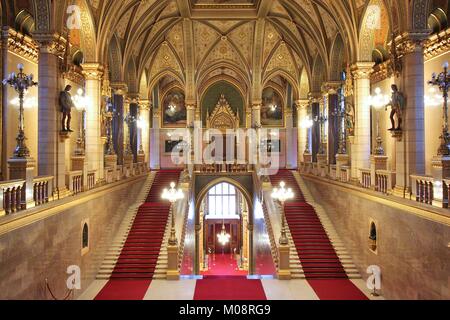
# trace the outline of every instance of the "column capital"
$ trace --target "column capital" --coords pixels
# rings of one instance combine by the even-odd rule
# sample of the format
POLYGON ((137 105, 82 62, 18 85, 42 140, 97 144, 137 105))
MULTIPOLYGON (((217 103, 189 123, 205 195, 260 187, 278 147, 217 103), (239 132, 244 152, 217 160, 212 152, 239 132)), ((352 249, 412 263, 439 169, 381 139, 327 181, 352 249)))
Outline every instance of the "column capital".
POLYGON ((256 103, 252 104, 252 110, 255 111, 261 110, 261 103, 256 103))
POLYGON ((141 99, 139 102, 139 106, 141 110, 146 111, 152 110, 151 109, 151 101, 147 99, 141 99))
POLYGON ((84 63, 80 66, 82 66, 82 73, 85 77, 86 80, 101 80, 102 77, 104 73, 104 69, 102 65, 98 63, 84 63))
POLYGON ((311 104, 316 103, 320 103, 321 99, 322 101, 322 97, 323 97, 321 92, 310 92, 308 95, 309 101, 311 104))
POLYGON ((191 111, 195 111, 196 109, 196 104, 186 104, 186 109, 191 111))
POLYGON ((124 82, 112 82, 110 85, 114 92, 114 94, 118 95, 122 95, 122 96, 126 95, 128 91, 128 87, 126 83, 124 82))
POLYGON ((59 34, 55 33, 33 33, 33 39, 38 43, 39 47, 39 53, 47 53, 62 57, 64 55, 66 48, 66 39, 62 38, 59 34))
POLYGON ((343 84, 342 81, 330 81, 323 84, 321 90, 322 88, 322 91, 323 95, 332 94, 337 94, 338 89, 342 87, 343 84))
POLYGON ((308 108, 310 104, 310 100, 306 99, 298 99, 300 100, 296 100, 295 103, 297 110, 299 111, 303 109, 307 109, 308 108))
POLYGON ((138 103, 140 100, 140 94, 138 93, 129 93, 131 92, 127 93, 127 98, 129 99, 131 103, 138 103))
POLYGON ((352 75, 355 80, 364 79, 370 79, 370 75, 372 74, 375 63, 373 62, 357 62, 351 66, 351 69, 352 75))
POLYGON ((401 55, 406 55, 417 52, 423 52, 425 43, 428 39, 431 30, 415 30, 413 31, 409 31, 403 34, 402 35, 400 40, 397 46, 399 51, 401 55))

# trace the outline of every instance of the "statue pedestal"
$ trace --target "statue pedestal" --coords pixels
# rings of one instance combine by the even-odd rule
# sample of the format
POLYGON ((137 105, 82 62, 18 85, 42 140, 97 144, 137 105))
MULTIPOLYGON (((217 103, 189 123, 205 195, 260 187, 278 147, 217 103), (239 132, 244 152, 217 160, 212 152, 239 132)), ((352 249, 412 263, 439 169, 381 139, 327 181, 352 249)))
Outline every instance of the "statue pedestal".
POLYGON ((36 163, 33 158, 12 158, 8 160, 9 174, 9 180, 25 180, 25 184, 24 197, 22 198, 21 205, 23 209, 29 208, 34 206, 34 187, 33 183, 34 177, 34 171, 36 163))
POLYGON ((172 245, 168 245, 167 249, 168 255, 168 266, 166 274, 167 280, 179 280, 180 278, 180 274, 178 268, 178 247, 177 245, 173 246, 172 245))
POLYGON ((105 155, 104 159, 106 168, 112 168, 113 172, 113 181, 121 180, 119 179, 121 178, 117 176, 117 166, 118 156, 116 155, 105 155))
POLYGON ((137 157, 137 162, 140 163, 144 163, 145 161, 145 154, 138 154, 137 157))
POLYGON ((85 156, 74 156, 71 158, 72 166, 72 171, 82 171, 83 173, 83 189, 85 190, 87 189, 88 177, 88 164, 85 158, 85 156))
POLYGON ((387 170, 387 165, 388 157, 386 156, 371 156, 371 168, 370 166, 371 174, 371 185, 374 190, 376 186, 376 171, 381 170, 387 170))
POLYGON ((123 164, 124 174, 126 178, 131 177, 133 173, 133 155, 124 155, 124 160, 123 164))
POLYGON ((321 176, 322 177, 326 177, 327 173, 327 160, 328 158, 326 154, 318 154, 317 156, 317 160, 318 170, 317 175, 321 176))
POLYGON ((278 267, 277 276, 279 280, 290 280, 292 276, 291 274, 290 267, 290 246, 288 245, 280 245, 278 249, 279 251, 279 256, 278 267))
POLYGON ((347 154, 337 154, 336 157, 336 168, 337 180, 341 180, 341 171, 342 167, 350 165, 349 164, 350 160, 350 156, 347 154))
POLYGON ((450 178, 450 156, 435 156, 432 160, 432 176, 434 180, 433 189, 433 206, 435 206, 443 208, 447 208, 449 204, 448 194, 448 190, 444 190, 444 185, 443 180, 449 178, 450 178))

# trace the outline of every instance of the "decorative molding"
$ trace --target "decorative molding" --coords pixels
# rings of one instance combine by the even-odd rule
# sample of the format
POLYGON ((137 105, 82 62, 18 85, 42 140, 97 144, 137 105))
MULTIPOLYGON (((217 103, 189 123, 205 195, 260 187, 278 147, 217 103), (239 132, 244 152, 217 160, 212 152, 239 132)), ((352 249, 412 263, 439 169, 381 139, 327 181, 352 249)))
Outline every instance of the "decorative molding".
POLYGON ((38 62, 38 56, 39 54, 38 45, 33 39, 14 30, 11 28, 7 27, 2 30, 3 45, 7 44, 8 50, 20 56, 30 60, 36 63, 38 62))

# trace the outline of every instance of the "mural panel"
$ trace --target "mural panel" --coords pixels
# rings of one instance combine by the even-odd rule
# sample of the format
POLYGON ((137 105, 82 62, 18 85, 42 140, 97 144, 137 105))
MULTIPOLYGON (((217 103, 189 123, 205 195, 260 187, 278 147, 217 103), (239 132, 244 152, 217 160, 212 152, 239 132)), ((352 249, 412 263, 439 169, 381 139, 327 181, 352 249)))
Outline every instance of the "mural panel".
POLYGON ((165 96, 162 103, 163 109, 163 127, 186 127, 187 123, 187 112, 185 102, 185 95, 183 91, 178 88, 174 88, 169 91, 165 96))
POLYGON ((278 127, 284 127, 283 108, 283 100, 281 95, 274 89, 270 87, 268 87, 263 90, 262 98, 261 115, 261 123, 263 126, 278 127))

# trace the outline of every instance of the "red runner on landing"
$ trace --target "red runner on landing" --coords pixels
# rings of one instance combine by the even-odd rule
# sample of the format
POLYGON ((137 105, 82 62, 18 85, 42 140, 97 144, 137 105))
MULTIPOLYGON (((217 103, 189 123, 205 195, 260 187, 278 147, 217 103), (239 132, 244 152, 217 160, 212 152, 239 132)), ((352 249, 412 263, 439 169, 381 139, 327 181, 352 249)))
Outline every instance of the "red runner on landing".
POLYGON ((277 175, 271 177, 273 184, 278 186, 281 181, 285 182, 288 188, 292 188, 295 194, 295 198, 291 201, 285 202, 285 207, 286 219, 301 263, 307 280, 313 288, 320 299, 329 299, 366 300, 367 298, 349 279, 314 208, 305 201, 303 194, 293 174, 288 170, 281 170, 277 175))
POLYGON ((249 280, 244 276, 205 276, 204 280, 197 280, 195 289, 194 300, 267 300, 261 280, 249 280))
POLYGON ((209 270, 202 272, 202 275, 210 275, 231 276, 245 276, 249 273, 244 270, 239 270, 237 262, 233 255, 234 254, 212 254, 208 256, 208 264, 209 270))
POLYGON ((170 209, 170 204, 162 201, 161 195, 164 188, 168 188, 171 182, 178 182, 180 171, 174 170, 165 170, 157 173, 146 201, 139 209, 116 264, 109 281, 96 297, 95 300, 142 300, 151 283, 153 277, 162 243, 170 209))

